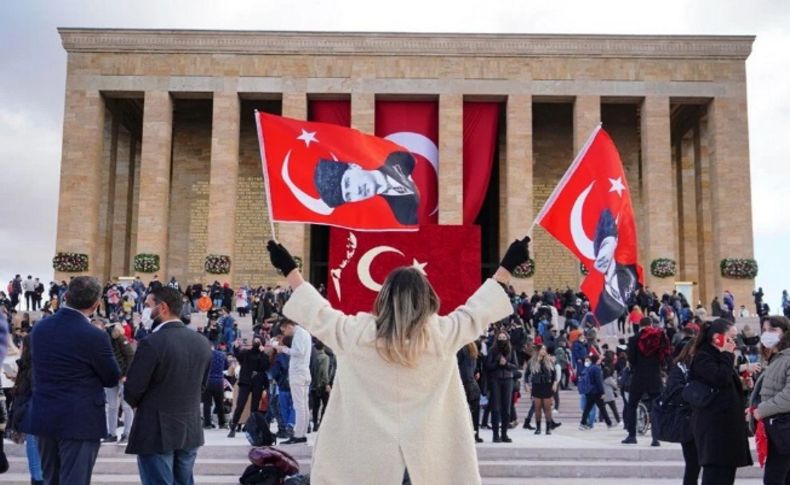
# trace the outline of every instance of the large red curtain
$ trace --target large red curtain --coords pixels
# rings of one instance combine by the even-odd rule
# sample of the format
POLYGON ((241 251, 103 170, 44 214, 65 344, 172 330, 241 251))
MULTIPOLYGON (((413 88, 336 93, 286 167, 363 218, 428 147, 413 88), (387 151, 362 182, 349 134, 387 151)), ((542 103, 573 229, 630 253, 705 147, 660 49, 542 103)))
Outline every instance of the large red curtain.
POLYGON ((497 138, 500 104, 495 102, 464 102, 463 110, 463 224, 473 224, 477 217, 482 207, 490 181, 497 138))
POLYGON ((347 127, 351 127, 351 107, 350 100, 310 100, 308 108, 308 120, 311 121, 329 123, 347 127))
POLYGON ((438 101, 377 101, 375 115, 375 136, 387 138, 403 146, 415 155, 416 165, 412 177, 420 191, 419 224, 434 224, 438 222, 438 101))

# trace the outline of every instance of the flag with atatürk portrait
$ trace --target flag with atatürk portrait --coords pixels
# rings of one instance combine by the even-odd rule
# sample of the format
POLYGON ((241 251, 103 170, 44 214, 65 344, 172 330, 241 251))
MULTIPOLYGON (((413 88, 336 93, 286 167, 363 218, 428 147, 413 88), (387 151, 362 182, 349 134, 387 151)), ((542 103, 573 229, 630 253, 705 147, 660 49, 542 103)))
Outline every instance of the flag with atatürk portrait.
POLYGON ((323 224, 365 231, 415 231, 421 222, 419 215, 421 193, 413 177, 416 163, 414 155, 404 147, 392 141, 365 134, 353 129, 332 124, 296 120, 256 111, 256 117, 269 210, 273 221, 323 224))
POLYGON ((598 125, 543 207, 536 220, 539 224, 576 255, 590 271, 582 284, 582 290, 590 300, 591 308, 600 323, 605 324, 615 320, 627 311, 627 305, 635 291, 643 283, 642 268, 638 265, 637 234, 629 188, 619 154, 610 136, 598 125))

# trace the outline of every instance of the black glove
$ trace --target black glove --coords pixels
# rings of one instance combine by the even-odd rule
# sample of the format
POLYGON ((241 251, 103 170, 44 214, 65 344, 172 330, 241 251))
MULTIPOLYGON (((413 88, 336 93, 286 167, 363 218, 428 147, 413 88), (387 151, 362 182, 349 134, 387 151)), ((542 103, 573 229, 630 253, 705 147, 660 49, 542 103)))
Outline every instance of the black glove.
POLYGON ((269 252, 271 262, 274 267, 282 272, 286 276, 293 270, 297 268, 297 263, 288 251, 283 245, 272 240, 269 240, 267 244, 267 249, 269 252))
POLYGON ((529 259, 529 254, 528 245, 531 240, 527 235, 523 240, 516 240, 510 245, 501 261, 500 265, 507 270, 512 273, 516 267, 528 261, 529 259))

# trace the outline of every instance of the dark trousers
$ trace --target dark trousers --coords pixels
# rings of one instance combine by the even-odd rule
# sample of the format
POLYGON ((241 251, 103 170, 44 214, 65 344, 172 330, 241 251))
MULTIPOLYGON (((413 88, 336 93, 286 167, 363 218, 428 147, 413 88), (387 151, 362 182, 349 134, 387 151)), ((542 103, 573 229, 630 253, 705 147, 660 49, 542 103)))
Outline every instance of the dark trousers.
POLYGON ((702 474, 702 485, 733 485, 735 481, 736 471, 735 467, 704 466, 702 474))
POLYGON ((239 389, 232 420, 232 426, 238 424, 242 413, 251 394, 252 395, 251 412, 257 411, 263 391, 263 387, 259 385, 239 384, 239 389))
POLYGON ((683 485, 697 485, 701 467, 700 469, 695 441, 692 441, 681 443, 683 455, 685 463, 685 468, 684 472, 683 485))
POLYGON ((324 389, 316 389, 310 392, 310 396, 312 413, 312 419, 314 424, 314 428, 317 429, 326 409, 327 403, 328 405, 329 393, 324 389))
POLYGON ((92 472, 100 446, 100 440, 70 440, 39 436, 38 442, 45 485, 90 485, 92 472))
POLYGON ((616 405, 616 401, 611 401, 606 403, 606 405, 610 408, 615 419, 618 423, 621 421, 619 413, 616 405))
MULTIPOLYGON (((650 393, 639 391, 635 392, 631 392, 628 397, 628 403, 625 409, 624 415, 629 437, 636 437, 636 416, 638 407, 643 395, 648 395, 651 403, 658 397, 659 393, 650 393)), ((651 425, 651 434, 654 441, 658 441, 655 435, 656 428, 651 425)))
POLYGON ((775 451, 775 446, 769 442, 767 459, 764 471, 764 485, 790 485, 790 455, 783 455, 775 451))
POLYGON ((562 389, 564 390, 568 390, 569 388, 569 383, 570 375, 567 366, 563 367, 561 372, 562 372, 560 384, 562 389))
POLYGON ((513 379, 508 378, 504 379, 491 379, 490 384, 490 392, 489 405, 491 406, 492 418, 492 428, 499 431, 500 427, 504 432, 508 429, 513 387, 513 379))
POLYGON ((597 406, 599 411, 607 425, 611 427, 612 422, 607 412, 602 398, 602 394, 586 394, 586 399, 585 406, 581 420, 581 424, 585 424, 588 422, 589 414, 592 410, 593 406, 597 406))
POLYGON ((468 403, 473 424, 473 428, 476 435, 479 431, 480 413, 480 399, 472 401, 468 401, 468 403))
POLYGON ((29 311, 34 310, 34 292, 30 291, 26 291, 25 293, 26 309, 29 311))
POLYGON ((219 427, 224 427, 226 420, 225 412, 223 404, 224 393, 221 386, 216 388, 209 388, 204 392, 202 398, 204 426, 210 426, 212 423, 211 411, 212 407, 212 402, 217 411, 219 427))

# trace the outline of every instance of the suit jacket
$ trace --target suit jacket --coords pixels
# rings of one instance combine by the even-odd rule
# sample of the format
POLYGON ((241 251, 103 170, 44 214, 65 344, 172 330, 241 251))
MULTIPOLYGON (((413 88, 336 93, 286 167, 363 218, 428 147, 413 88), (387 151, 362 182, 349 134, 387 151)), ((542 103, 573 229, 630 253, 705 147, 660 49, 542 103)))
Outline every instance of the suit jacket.
POLYGON ((604 288, 601 293, 595 312, 595 317, 602 326, 616 320, 628 311, 627 306, 636 287, 637 280, 635 267, 631 265, 625 265, 617 264, 616 267, 618 289, 625 306, 609 295, 604 288))
POLYGON ((31 335, 33 393, 30 402, 30 433, 39 436, 76 440, 99 440, 107 435, 104 388, 117 386, 120 376, 120 370, 114 356, 109 337, 106 332, 91 325, 85 316, 78 311, 64 306, 53 315, 43 319, 34 326, 31 335))
POLYGON ((418 224, 419 191, 414 182, 408 178, 413 172, 415 165, 415 159, 411 156, 406 157, 392 157, 388 158, 384 165, 377 169, 413 192, 412 194, 406 195, 382 195, 388 204, 399 223, 406 225, 411 225, 418 224))
POLYGON ((124 385, 124 398, 136 410, 126 453, 131 454, 158 454, 199 447, 204 443, 200 405, 202 393, 206 386, 212 355, 209 341, 198 333, 188 329, 180 322, 172 321, 140 341, 124 385))

